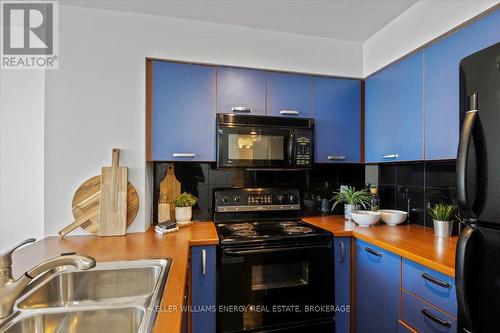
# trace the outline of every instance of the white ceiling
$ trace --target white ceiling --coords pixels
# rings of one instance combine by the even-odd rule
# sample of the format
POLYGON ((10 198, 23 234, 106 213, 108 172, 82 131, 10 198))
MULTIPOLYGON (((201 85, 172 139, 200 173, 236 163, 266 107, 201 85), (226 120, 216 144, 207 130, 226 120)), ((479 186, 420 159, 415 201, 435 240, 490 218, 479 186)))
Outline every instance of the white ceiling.
POLYGON ((353 42, 364 42, 415 3, 418 0, 278 0, 181 0, 60 0, 61 5, 107 9, 148 14, 226 24, 274 31, 299 34, 353 42))

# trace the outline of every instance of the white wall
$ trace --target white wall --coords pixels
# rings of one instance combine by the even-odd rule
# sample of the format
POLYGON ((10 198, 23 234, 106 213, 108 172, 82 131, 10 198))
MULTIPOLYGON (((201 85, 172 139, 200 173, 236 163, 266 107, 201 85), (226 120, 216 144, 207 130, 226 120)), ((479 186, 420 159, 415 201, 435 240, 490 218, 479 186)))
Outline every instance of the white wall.
POLYGON ((364 43, 364 76, 367 76, 434 39, 498 3, 500 1, 488 1, 480 0, 476 1, 464 0, 445 1, 441 0, 420 0, 398 17, 364 43))
POLYGON ((24 239, 32 237, 39 238, 44 236, 44 121, 45 89, 44 84, 45 76, 43 70, 0 70, 0 253, 6 250, 24 239))
POLYGON ((362 73, 362 45, 282 33, 276 33, 246 28, 114 11, 60 6, 59 70, 48 71, 46 81, 45 190, 45 234, 54 235, 61 227, 71 222, 71 197, 78 185, 91 176, 99 174, 101 166, 110 164, 111 147, 122 148, 121 163, 129 168, 129 178, 138 190, 140 201, 140 211, 131 231, 143 231, 149 222, 147 208, 148 192, 145 165, 145 57, 153 57, 247 66, 360 77, 362 73))

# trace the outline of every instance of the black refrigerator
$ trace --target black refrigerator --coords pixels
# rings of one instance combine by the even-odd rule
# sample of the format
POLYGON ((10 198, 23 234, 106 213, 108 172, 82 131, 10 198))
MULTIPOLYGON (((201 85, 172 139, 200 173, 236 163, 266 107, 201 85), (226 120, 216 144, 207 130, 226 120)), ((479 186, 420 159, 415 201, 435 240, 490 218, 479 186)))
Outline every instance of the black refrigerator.
POLYGON ((462 60, 460 66, 460 92, 461 126, 460 141, 457 160, 457 197, 461 215, 465 226, 462 230, 458 241, 456 263, 456 278, 458 309, 458 325, 460 333, 467 332, 479 333, 486 332, 500 332, 500 42, 462 60))

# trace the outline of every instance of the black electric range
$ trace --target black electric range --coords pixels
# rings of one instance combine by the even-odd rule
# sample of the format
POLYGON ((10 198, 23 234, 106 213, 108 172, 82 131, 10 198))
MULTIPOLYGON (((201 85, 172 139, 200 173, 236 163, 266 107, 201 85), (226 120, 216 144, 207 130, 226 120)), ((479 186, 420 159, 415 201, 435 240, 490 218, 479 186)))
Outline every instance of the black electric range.
POLYGON ((315 332, 334 332, 334 298, 333 235, 329 232, 306 223, 300 219, 300 200, 299 191, 295 189, 263 188, 248 188, 244 189, 220 189, 214 191, 214 220, 220 240, 217 254, 218 262, 218 297, 217 332, 302 332, 311 330, 315 332), (228 311, 219 311, 227 307, 228 311))

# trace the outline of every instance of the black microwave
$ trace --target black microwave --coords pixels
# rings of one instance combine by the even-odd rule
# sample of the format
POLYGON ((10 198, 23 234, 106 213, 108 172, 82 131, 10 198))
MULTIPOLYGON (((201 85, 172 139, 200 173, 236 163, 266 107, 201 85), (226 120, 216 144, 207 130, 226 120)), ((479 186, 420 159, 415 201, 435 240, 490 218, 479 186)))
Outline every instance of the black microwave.
POLYGON ((217 118, 217 168, 226 168, 267 169, 302 169, 312 167, 314 151, 314 120, 309 118, 292 118, 228 114, 218 113, 217 118))

